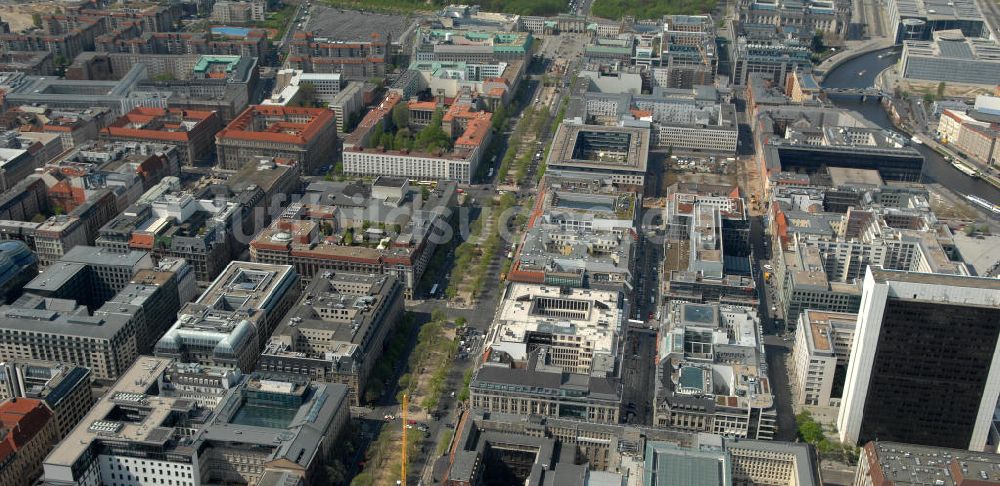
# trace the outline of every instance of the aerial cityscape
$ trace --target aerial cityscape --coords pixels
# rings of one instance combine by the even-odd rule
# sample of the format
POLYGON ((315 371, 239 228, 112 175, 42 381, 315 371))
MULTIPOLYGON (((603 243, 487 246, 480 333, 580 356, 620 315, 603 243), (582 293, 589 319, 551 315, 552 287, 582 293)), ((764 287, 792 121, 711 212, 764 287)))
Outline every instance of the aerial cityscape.
POLYGON ((1000 486, 1000 2, 995 0, 489 0, 467 5, 435 0, 1 0, 0 5, 0 486, 1000 486))

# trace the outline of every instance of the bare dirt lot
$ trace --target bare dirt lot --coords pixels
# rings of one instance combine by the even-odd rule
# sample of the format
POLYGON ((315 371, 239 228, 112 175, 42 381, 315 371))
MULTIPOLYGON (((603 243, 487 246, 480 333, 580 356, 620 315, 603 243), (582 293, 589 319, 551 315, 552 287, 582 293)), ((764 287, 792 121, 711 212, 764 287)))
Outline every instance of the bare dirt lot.
POLYGON ((18 32, 33 26, 32 14, 36 13, 43 14, 50 14, 55 13, 69 5, 75 5, 77 2, 70 2, 47 1, 43 2, 21 3, 4 2, 0 4, 0 18, 9 24, 12 32, 18 32))

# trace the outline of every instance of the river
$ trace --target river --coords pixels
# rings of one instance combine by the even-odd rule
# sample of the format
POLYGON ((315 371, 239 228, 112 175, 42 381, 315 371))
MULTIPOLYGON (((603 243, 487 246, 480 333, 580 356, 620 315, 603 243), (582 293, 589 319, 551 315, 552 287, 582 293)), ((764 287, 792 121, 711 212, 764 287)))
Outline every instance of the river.
MULTIPOLYGON (((937 153, 923 145, 915 146, 924 156, 923 178, 925 183, 938 183, 955 192, 962 194, 973 194, 1000 204, 1000 190, 981 180, 969 177, 957 170, 937 153)), ((824 87, 839 88, 862 88, 874 86, 874 80, 879 73, 898 61, 899 57, 898 51, 885 56, 888 51, 881 51, 864 55, 844 63, 827 74, 822 84, 824 87)), ((874 101, 864 102, 844 98, 833 100, 836 106, 857 111, 870 121, 883 128, 892 129, 893 125, 881 105, 874 101)))

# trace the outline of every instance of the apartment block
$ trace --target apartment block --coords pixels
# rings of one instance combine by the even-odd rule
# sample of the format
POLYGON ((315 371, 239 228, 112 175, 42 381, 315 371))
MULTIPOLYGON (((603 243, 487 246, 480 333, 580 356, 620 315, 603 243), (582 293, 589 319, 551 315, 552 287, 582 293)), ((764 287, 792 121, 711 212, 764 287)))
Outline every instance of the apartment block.
MULTIPOLYGON (((378 106, 367 113, 354 131, 345 138, 343 153, 344 173, 356 175, 385 175, 423 180, 445 180, 470 183, 484 156, 492 136, 492 114, 480 107, 478 101, 469 97, 455 100, 444 112, 441 119, 442 128, 452 141, 450 151, 447 147, 418 151, 405 148, 397 149, 376 146, 379 141, 373 138, 381 135, 376 129, 390 126, 391 113, 397 104, 405 102, 400 95, 390 92, 378 106)), ((425 108, 422 103, 417 106, 410 106, 411 110, 424 111, 431 116, 437 108, 445 108, 431 103, 425 108)), ((411 119, 410 127, 395 127, 396 131, 403 128, 416 128, 415 120, 411 119)))

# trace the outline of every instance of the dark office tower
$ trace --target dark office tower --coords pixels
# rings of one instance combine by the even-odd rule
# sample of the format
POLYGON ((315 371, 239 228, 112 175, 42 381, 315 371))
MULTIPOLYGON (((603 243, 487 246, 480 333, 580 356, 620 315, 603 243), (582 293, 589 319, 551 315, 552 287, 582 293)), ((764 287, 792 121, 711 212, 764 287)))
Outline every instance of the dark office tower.
POLYGON ((850 358, 838 425, 841 441, 853 443, 865 443, 872 440, 891 441, 983 451, 1000 391, 1000 354, 997 349, 1000 332, 1000 280, 965 276, 890 271, 868 267, 865 277, 856 333, 850 358))

